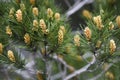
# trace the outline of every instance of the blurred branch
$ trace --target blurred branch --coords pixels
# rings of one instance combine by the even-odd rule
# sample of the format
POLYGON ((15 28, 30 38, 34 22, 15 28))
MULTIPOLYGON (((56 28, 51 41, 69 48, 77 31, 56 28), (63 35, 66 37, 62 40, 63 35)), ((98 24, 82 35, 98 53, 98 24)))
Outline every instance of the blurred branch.
POLYGON ((102 76, 109 68, 110 70, 110 66, 111 68, 113 64, 120 61, 120 59, 116 59, 112 61, 114 62, 112 63, 110 63, 101 73, 90 79, 87 80, 96 80, 102 76))
POLYGON ((63 73, 65 72, 60 72, 56 74, 57 75, 52 76, 50 80, 56 80, 62 77, 63 76, 65 75, 63 73))
POLYGON ((77 70, 71 74, 67 76, 66 75, 66 79, 65 77, 64 80, 68 80, 78 75, 79 75, 84 72, 87 71, 87 70, 91 65, 95 63, 96 59, 94 55, 92 56, 93 58, 93 60, 88 64, 82 68, 78 70, 77 70))
POLYGON ((75 69, 73 67, 69 65, 61 58, 56 55, 54 55, 53 58, 54 59, 58 61, 63 64, 63 65, 69 69, 75 69))
POLYGON ((48 61, 44 64, 46 64, 46 74, 45 72, 47 80, 50 80, 52 71, 52 66, 53 66, 51 61, 48 61))
POLYGON ((9 75, 8 72, 7 67, 3 66, 5 67, 1 67, 4 68, 2 70, 2 74, 4 74, 6 80, 11 80, 9 75))
POLYGON ((52 56, 53 59, 59 62, 60 62, 60 64, 64 65, 64 70, 60 70, 62 71, 60 72, 59 73, 52 76, 51 79, 51 80, 55 80, 60 78, 64 79, 66 75, 67 71, 66 73, 67 68, 71 70, 74 70, 74 68, 66 63, 64 60, 56 55, 52 56))
POLYGON ((113 64, 111 64, 113 63, 109 64, 107 68, 99 74, 96 76, 90 79, 87 80, 96 80, 102 76, 113 64))
POLYGON ((89 4, 93 2, 95 0, 82 0, 84 1, 79 0, 78 1, 77 0, 71 8, 70 6, 70 9, 66 12, 66 16, 69 17, 70 16, 82 8, 85 4, 89 4))
MULTIPOLYGON (((34 61, 30 61, 30 62, 27 63, 29 64, 26 64, 23 70, 15 70, 15 73, 20 75, 25 79, 31 79, 29 78, 34 79, 33 76, 34 75, 36 75, 37 70, 33 68, 34 64, 35 64, 34 61)), ((13 69, 14 71, 14 66, 13 69)))
POLYGON ((64 66, 61 65, 64 65, 60 63, 59 65, 60 69, 59 73, 56 74, 52 76, 50 80, 54 80, 61 79, 63 80, 65 77, 67 72, 67 68, 64 66), (63 69, 61 68, 63 67, 63 69))
POLYGON ((71 7, 71 5, 68 0, 64 0, 64 1, 69 8, 71 7))

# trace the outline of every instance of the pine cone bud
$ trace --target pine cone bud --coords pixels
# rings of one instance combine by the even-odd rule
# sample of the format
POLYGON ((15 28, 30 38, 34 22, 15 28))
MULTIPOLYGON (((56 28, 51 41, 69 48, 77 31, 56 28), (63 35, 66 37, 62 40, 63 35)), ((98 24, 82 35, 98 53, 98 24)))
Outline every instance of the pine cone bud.
POLYGON ((32 10, 33 14, 36 16, 38 16, 39 12, 37 7, 34 7, 32 10))
POLYGON ((8 50, 8 54, 7 52, 8 58, 11 60, 9 61, 15 62, 15 58, 13 52, 10 50, 8 50))
POLYGON ((37 20, 33 20, 33 25, 34 27, 38 27, 38 21, 37 20))
POLYGON ((93 18, 92 17, 91 13, 87 10, 83 10, 82 14, 85 18, 89 19, 93 18))
POLYGON ((104 26, 102 24, 102 20, 100 14, 99 16, 93 17, 93 20, 96 25, 100 31, 104 26))
POLYGON ((117 16, 116 18, 116 22, 119 28, 120 28, 120 16, 117 16))
POLYGON ((62 44, 64 36, 63 31, 60 29, 59 28, 58 35, 58 44, 62 44))
POLYGON ((46 30, 46 25, 43 19, 41 19, 39 23, 40 23, 39 26, 40 26, 42 30, 46 30))
POLYGON ((91 38, 91 34, 92 34, 90 29, 88 28, 90 27, 86 27, 84 30, 84 34, 85 34, 87 40, 90 40, 91 38))
POLYGON ((20 5, 20 9, 23 11, 26 9, 24 4, 22 2, 20 5))
POLYGON ((52 18, 53 16, 53 12, 51 8, 48 8, 47 10, 47 14, 48 18, 52 18))
POLYGON ((37 0, 30 0, 30 3, 33 5, 35 5, 35 1, 37 0))
POLYGON ((18 22, 22 22, 22 11, 20 9, 16 11, 16 18, 18 22))
POLYGON ((54 16, 57 21, 61 20, 60 19, 60 13, 55 13, 55 16, 54 16))
POLYGON ((12 34, 12 31, 8 25, 6 28, 6 34, 8 34, 11 38, 12 34))
POLYGON ((77 33, 74 37, 74 42, 75 46, 80 46, 80 37, 77 33))
POLYGON ((109 22, 109 29, 112 30, 113 30, 114 26, 115 25, 111 22, 109 22))
POLYGON ((114 76, 112 72, 107 71, 105 74, 105 77, 109 78, 107 79, 110 80, 115 80, 114 76))
POLYGON ((115 53, 116 46, 115 42, 112 38, 112 40, 110 40, 110 47, 109 45, 110 50, 110 54, 112 55, 114 51, 115 53))
POLYGON ((96 44, 96 48, 100 48, 102 42, 99 40, 98 40, 96 44))
POLYGON ((27 32, 24 36, 24 42, 28 45, 29 45, 31 41, 30 36, 27 32))
POLYGON ((43 80, 43 77, 42 72, 41 74, 38 70, 37 72, 37 79, 39 80, 43 80))
POLYGON ((14 13, 15 9, 13 8, 11 8, 9 12, 9 16, 10 18, 14 18, 14 13))
POLYGON ((65 27, 64 26, 60 26, 60 28, 63 32, 64 35, 66 31, 65 32, 65 27))
POLYGON ((0 56, 3 52, 3 46, 1 42, 0 45, 0 56))

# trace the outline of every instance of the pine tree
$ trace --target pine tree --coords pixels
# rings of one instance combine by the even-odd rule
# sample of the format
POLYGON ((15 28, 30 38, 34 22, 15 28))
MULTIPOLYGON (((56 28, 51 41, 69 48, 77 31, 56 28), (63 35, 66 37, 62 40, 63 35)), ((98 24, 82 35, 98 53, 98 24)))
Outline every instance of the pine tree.
POLYGON ((101 80, 105 79, 110 80, 119 80, 119 71, 118 73, 119 67, 119 45, 120 41, 119 34, 120 23, 119 8, 119 0, 106 0, 102 1, 98 0, 94 1, 93 5, 94 9, 91 13, 88 9, 83 9, 82 17, 86 24, 82 24, 80 27, 81 30, 73 33, 70 26, 67 22, 68 22, 66 15, 62 14, 60 8, 57 6, 55 6, 54 0, 12 0, 9 2, 1 2, 0 5, 0 12, 0 63, 3 68, 11 68, 6 70, 6 72, 11 73, 4 79, 9 79, 9 78, 13 79, 32 80, 82 80, 89 80, 87 79, 94 80, 101 80), (30 73, 29 79, 22 73, 24 70, 30 73), (19 72, 17 71, 22 70, 19 72))

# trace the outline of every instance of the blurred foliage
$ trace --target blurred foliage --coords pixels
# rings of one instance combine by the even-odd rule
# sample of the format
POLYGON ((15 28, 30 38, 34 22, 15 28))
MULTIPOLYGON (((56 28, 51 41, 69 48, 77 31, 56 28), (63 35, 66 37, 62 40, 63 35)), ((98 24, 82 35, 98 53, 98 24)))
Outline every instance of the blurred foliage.
POLYGON ((61 6, 57 7, 54 5, 54 0, 49 1, 49 0, 15 0, 11 0, 11 2, 1 2, 0 5, 0 18, 0 64, 3 65, 3 66, 7 64, 7 66, 11 65, 17 68, 18 69, 20 69, 25 70, 25 65, 29 62, 26 62, 27 59, 21 56, 25 53, 20 54, 16 48, 15 44, 19 44, 21 48, 25 49, 33 54, 32 56, 37 55, 37 57, 35 57, 35 67, 37 72, 36 72, 34 77, 39 80, 41 79, 46 80, 47 78, 47 73, 48 73, 46 68, 51 64, 52 66, 51 70, 51 74, 54 75, 58 73, 63 70, 65 65, 54 59, 54 55, 61 59, 67 63, 67 65, 71 66, 73 68, 67 70, 67 74, 69 74, 73 72, 78 69, 80 69, 90 62, 92 58, 91 59, 91 55, 94 55, 96 59, 96 63, 92 64, 93 65, 88 68, 93 72, 86 72, 79 76, 77 76, 71 79, 81 80, 79 79, 86 80, 84 79, 95 77, 94 74, 99 74, 105 69, 101 67, 105 64, 105 63, 110 64, 112 63, 113 65, 109 70, 105 72, 105 74, 99 79, 102 80, 119 80, 119 74, 118 70, 120 69, 119 64, 118 62, 114 63, 114 60, 118 58, 120 54, 119 51, 120 43, 119 32, 120 34, 119 27, 120 29, 119 24, 120 19, 116 19, 116 18, 119 14, 120 7, 119 6, 119 0, 94 0, 96 1, 92 4, 93 6, 93 11, 87 10, 87 8, 86 7, 82 8, 83 12, 80 10, 81 15, 76 15, 78 16, 82 16, 83 21, 84 19, 85 24, 81 23, 82 24, 80 27, 81 31, 78 31, 73 34, 69 24, 65 22, 67 22, 67 20, 64 14, 60 13, 61 12, 60 7, 61 6), (87 55, 86 59, 84 56, 87 55))

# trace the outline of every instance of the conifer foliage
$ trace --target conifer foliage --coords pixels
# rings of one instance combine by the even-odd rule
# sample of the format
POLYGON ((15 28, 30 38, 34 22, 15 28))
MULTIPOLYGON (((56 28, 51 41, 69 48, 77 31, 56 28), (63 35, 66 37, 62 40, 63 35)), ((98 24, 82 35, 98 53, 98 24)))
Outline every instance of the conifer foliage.
MULTIPOLYGON (((119 60, 118 57, 120 54, 119 48, 120 46, 120 40, 119 36, 120 30, 119 31, 120 25, 120 17, 116 11, 111 12, 109 16, 109 14, 108 10, 104 8, 105 4, 101 4, 99 7, 99 12, 95 13, 93 12, 89 12, 87 9, 83 10, 83 16, 86 22, 86 26, 80 26, 82 30, 80 31, 76 31, 74 34, 71 30, 70 26, 67 22, 67 18, 62 14, 59 8, 55 6, 54 1, 55 0, 10 0, 10 2, 2 2, 6 4, 4 5, 1 4, 0 8, 1 7, 6 8, 2 10, 1 9, 0 17, 1 21, 0 22, 0 64, 9 66, 10 65, 15 69, 21 69, 21 71, 28 70, 33 73, 32 75, 33 79, 30 79, 31 77, 28 80, 63 80, 88 80, 82 74, 86 74, 88 78, 94 79, 96 72, 98 75, 105 72, 105 78, 111 80, 119 80, 115 77, 111 69, 111 71, 107 71, 109 67, 110 67, 114 64, 119 60), (31 62, 29 61, 34 62, 34 66, 32 70, 29 70, 29 67, 25 67, 31 62), (29 56, 27 55, 32 55, 32 60, 27 59, 25 55, 29 56), (28 54, 24 52, 24 50, 28 52, 28 54), (116 15, 114 16, 110 16, 111 15, 116 15), (87 73, 84 72, 89 72, 87 73)), ((111 4, 114 2, 108 2, 109 4, 105 6, 109 6, 114 4, 111 4)), ((103 3, 96 0, 96 4, 103 3)), ((109 1, 113 1, 115 0, 111 0, 109 1)), ((118 5, 115 6, 118 7, 118 5)), ((24 80, 26 79, 27 80, 25 77, 24 80)), ((118 9, 120 8, 115 8, 118 9)))

